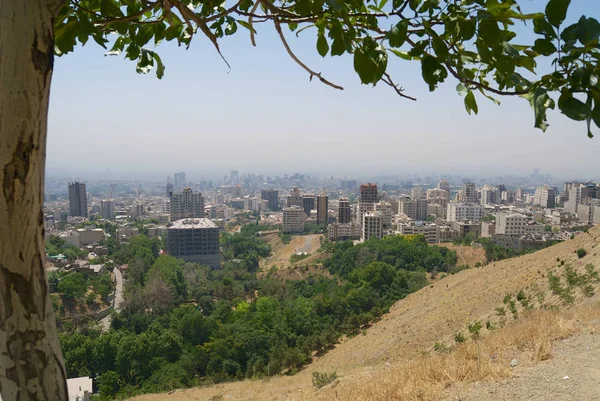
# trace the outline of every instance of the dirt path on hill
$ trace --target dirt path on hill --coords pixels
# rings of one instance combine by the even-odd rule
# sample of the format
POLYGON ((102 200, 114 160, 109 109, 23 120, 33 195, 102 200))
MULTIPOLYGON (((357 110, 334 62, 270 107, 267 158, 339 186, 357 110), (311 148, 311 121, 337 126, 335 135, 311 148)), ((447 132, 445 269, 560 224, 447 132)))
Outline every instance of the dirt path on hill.
POLYGON ((498 382, 475 383, 463 389, 450 389, 441 400, 448 401, 570 401, 600 400, 600 321, 596 320, 581 334, 559 341, 553 348, 553 358, 535 365, 527 367, 516 367, 512 378, 498 382))

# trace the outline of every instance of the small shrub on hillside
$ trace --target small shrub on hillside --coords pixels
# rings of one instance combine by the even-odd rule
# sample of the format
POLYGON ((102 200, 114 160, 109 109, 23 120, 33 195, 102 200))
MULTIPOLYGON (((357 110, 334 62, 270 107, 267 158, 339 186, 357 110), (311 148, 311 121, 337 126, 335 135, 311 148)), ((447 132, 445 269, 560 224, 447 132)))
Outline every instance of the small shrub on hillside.
POLYGON ((564 266, 565 262, 566 261, 562 260, 560 262, 560 266, 564 266))
POLYGON ((455 333, 454 337, 454 341, 457 343, 462 343, 466 341, 466 339, 464 335, 459 331, 460 332, 455 333))
POLYGON ((527 296, 523 290, 520 290, 517 294, 517 299, 521 304, 524 309, 529 310, 533 308, 533 306, 531 296, 527 296))
POLYGON ((468 265, 463 265, 450 268, 448 272, 450 273, 448 274, 454 274, 459 273, 459 272, 470 268, 471 267, 467 264, 468 265))
POLYGON ((557 262, 560 262, 560 258, 558 256, 556 259, 557 262))
POLYGON ((445 353, 449 352, 450 350, 450 348, 445 344, 441 342, 437 342, 436 340, 433 347, 436 352, 445 353))
POLYGON ((336 372, 334 370, 334 372, 327 374, 329 373, 319 372, 313 372, 312 375, 312 382, 314 386, 318 389, 319 389, 331 383, 337 379, 338 377, 336 372))
POLYGON ((495 328, 494 324, 490 321, 488 321, 490 320, 486 321, 486 329, 490 331, 495 329, 495 328))
POLYGON ((512 295, 508 293, 507 293, 504 298, 503 301, 504 304, 508 304, 511 300, 512 299, 512 295))
POLYGON ((600 278, 599 274, 595 269, 594 265, 590 263, 586 264, 585 268, 587 273, 588 278, 592 281, 596 282, 596 283, 600 282, 600 278))
POLYGON ((497 307, 495 310, 497 315, 501 317, 504 317, 506 314, 506 310, 502 307, 497 307))
POLYGON ((578 248, 576 252, 577 255, 580 259, 586 256, 587 255, 587 251, 585 249, 581 248, 578 248))
POLYGON ((514 319, 518 319, 518 310, 517 310, 515 301, 511 300, 508 306, 511 313, 514 319))
POLYGON ((483 325, 481 321, 476 321, 471 324, 468 325, 468 329, 472 339, 475 340, 479 339, 480 332, 483 326, 483 325))

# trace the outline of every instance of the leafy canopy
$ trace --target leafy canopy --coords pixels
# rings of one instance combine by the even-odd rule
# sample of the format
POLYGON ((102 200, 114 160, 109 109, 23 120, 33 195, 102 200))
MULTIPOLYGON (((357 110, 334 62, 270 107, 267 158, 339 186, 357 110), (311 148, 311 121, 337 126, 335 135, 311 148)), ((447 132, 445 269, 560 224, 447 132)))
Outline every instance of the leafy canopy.
POLYGON ((535 127, 547 129, 546 111, 557 106, 570 119, 586 122, 589 137, 592 122, 600 127, 600 89, 598 68, 600 24, 596 19, 582 16, 576 24, 563 26, 571 0, 549 0, 543 13, 523 14, 517 0, 240 0, 234 2, 206 0, 69 0, 56 20, 55 51, 59 55, 71 52, 78 42, 84 44, 91 38, 111 55, 124 53, 126 58, 137 62, 137 72, 148 73, 154 66, 159 79, 164 75, 165 67, 155 49, 161 41, 175 41, 188 47, 197 34, 209 39, 220 55, 219 38, 237 33, 239 26, 248 31, 251 43, 255 45, 256 29, 260 23, 273 23, 288 55, 313 77, 336 89, 344 89, 331 82, 299 60, 288 43, 282 25, 298 34, 310 27, 316 34, 316 51, 322 56, 339 56, 347 53, 353 55, 353 65, 362 83, 375 85, 381 82, 391 87, 402 97, 415 100, 391 79, 401 73, 387 70, 389 56, 420 63, 423 79, 431 91, 451 76, 458 81, 457 92, 463 96, 467 113, 478 113, 476 92, 498 103, 497 96, 521 96, 528 100, 534 111, 535 127), (517 43, 516 23, 533 30, 534 43, 525 44, 517 43), (542 57, 551 62, 552 70, 541 75, 537 63, 542 57))

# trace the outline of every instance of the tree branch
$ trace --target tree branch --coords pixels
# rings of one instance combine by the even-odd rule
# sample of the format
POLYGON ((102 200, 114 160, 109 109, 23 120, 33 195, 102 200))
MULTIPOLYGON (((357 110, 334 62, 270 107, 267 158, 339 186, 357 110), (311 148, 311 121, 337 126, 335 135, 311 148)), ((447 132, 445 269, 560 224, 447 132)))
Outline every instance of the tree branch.
POLYGON ((250 30, 250 36, 251 42, 254 47, 256 47, 256 43, 255 39, 253 23, 253 18, 255 17, 254 13, 255 13, 260 3, 260 1, 256 1, 252 9, 251 10, 251 14, 248 18, 248 23, 251 29, 250 30))
POLYGON ((343 87, 334 84, 321 76, 321 73, 317 73, 312 70, 299 60, 296 56, 292 51, 288 44, 282 31, 280 23, 278 18, 274 18, 274 22, 276 30, 286 50, 292 59, 306 71, 310 74, 310 81, 314 77, 316 77, 323 83, 331 87, 339 90, 343 90, 343 87))
POLYGON ((462 76, 454 69, 450 63, 444 61, 444 64, 446 67, 455 78, 464 84, 471 85, 479 89, 482 89, 491 93, 502 96, 520 96, 525 95, 529 93, 529 91, 511 91, 513 92, 503 91, 499 90, 462 76))
POLYGON ((398 85, 394 83, 390 75, 386 72, 385 71, 384 76, 381 80, 383 82, 394 89, 398 95, 404 98, 414 101, 418 100, 417 99, 413 97, 407 95, 403 93, 404 89, 398 85))

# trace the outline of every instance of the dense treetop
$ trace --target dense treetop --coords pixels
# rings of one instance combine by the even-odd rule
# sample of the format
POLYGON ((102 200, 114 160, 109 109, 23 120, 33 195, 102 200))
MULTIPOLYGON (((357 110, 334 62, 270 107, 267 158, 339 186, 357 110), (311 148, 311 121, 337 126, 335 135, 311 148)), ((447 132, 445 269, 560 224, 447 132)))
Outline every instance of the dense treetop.
POLYGON ((165 68, 157 51, 157 45, 164 41, 174 41, 187 47, 198 33, 212 42, 216 51, 220 53, 219 38, 237 33, 240 27, 247 31, 251 44, 256 45, 256 33, 261 23, 272 23, 289 56, 312 77, 336 89, 344 89, 314 71, 295 55, 283 26, 298 34, 310 28, 315 35, 315 49, 322 57, 352 54, 355 69, 363 85, 383 83, 391 87, 402 97, 414 99, 392 80, 402 72, 388 69, 388 57, 396 57, 421 64, 422 77, 431 91, 450 77, 458 81, 457 92, 464 97, 466 111, 478 113, 476 93, 497 102, 498 97, 507 95, 522 96, 530 102, 535 114, 535 126, 546 130, 546 110, 555 108, 557 96, 559 110, 573 120, 586 121, 591 137, 591 121, 600 126, 600 89, 598 68, 600 25, 596 19, 582 16, 576 24, 564 26, 570 0, 548 0, 542 13, 523 14, 517 0, 341 0, 239 0, 230 2, 209 0, 70 0, 63 8, 56 22, 55 52, 60 55, 73 51, 78 42, 84 45, 91 38, 113 55, 124 53, 126 58, 137 61, 137 72, 148 73, 154 66, 159 79, 164 75, 165 68), (533 43, 521 43, 522 37, 516 34, 516 25, 520 31, 530 31, 533 43), (545 58, 552 63, 550 71, 541 71, 537 61, 545 58))

